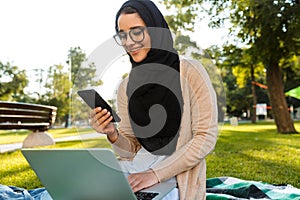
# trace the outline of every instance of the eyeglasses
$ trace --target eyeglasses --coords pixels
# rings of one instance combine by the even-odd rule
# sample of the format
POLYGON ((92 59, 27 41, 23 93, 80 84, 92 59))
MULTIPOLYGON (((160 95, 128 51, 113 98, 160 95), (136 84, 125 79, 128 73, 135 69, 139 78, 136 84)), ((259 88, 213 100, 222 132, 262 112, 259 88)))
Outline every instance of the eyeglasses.
POLYGON ((123 31, 119 32, 115 35, 113 36, 118 45, 122 46, 126 46, 125 45, 129 34, 130 39, 135 42, 138 43, 143 41, 145 37, 145 35, 144 30, 145 32, 146 27, 137 27, 132 29, 128 32, 129 33, 123 31))

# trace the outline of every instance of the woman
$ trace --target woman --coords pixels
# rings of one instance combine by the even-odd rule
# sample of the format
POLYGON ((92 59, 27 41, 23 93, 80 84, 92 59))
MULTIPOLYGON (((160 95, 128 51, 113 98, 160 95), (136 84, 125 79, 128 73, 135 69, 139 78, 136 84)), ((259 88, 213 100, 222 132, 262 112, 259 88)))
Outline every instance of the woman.
POLYGON ((206 183, 206 168, 205 157, 211 152, 215 145, 217 137, 217 106, 215 94, 205 69, 194 61, 180 60, 177 52, 173 47, 172 37, 166 21, 154 3, 148 0, 129 0, 123 4, 116 16, 116 41, 125 48, 132 64, 132 69, 128 78, 121 83, 118 90, 118 113, 121 119, 117 129, 111 121, 113 116, 106 109, 96 108, 91 113, 91 125, 98 133, 105 133, 115 151, 124 161, 120 161, 123 167, 129 174, 128 179, 133 191, 138 191, 164 181, 177 181, 178 189, 173 189, 170 199, 174 199, 174 195, 182 199, 205 199, 206 183))

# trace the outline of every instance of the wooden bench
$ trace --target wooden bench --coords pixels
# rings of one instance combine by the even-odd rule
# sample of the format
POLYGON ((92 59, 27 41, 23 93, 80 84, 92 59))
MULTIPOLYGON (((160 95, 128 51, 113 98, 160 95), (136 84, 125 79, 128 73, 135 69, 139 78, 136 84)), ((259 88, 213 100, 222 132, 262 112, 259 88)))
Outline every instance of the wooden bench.
POLYGON ((0 129, 4 130, 23 129, 31 130, 33 132, 27 136, 23 142, 23 148, 26 148, 38 146, 44 146, 51 145, 55 144, 53 137, 47 133, 47 131, 55 121, 57 108, 53 106, 49 106, 36 104, 13 102, 0 101, 0 129))

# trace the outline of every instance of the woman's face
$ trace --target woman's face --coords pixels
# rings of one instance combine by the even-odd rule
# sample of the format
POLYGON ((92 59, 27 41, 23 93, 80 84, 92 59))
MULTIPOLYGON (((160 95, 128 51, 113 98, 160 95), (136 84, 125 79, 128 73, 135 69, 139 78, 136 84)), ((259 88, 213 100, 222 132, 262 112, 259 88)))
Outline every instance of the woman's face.
POLYGON ((124 47, 126 50, 130 55, 135 62, 140 62, 144 60, 147 56, 148 52, 150 51, 151 45, 151 41, 148 31, 147 33, 147 29, 142 29, 146 26, 144 22, 139 15, 139 14, 135 13, 133 14, 121 14, 119 17, 118 21, 119 33, 123 33, 127 36, 123 43, 124 47), (138 41, 133 41, 129 34, 130 30, 133 37, 134 39, 136 36, 138 41), (143 40, 139 38, 139 34, 143 34, 144 31, 144 35, 143 40))

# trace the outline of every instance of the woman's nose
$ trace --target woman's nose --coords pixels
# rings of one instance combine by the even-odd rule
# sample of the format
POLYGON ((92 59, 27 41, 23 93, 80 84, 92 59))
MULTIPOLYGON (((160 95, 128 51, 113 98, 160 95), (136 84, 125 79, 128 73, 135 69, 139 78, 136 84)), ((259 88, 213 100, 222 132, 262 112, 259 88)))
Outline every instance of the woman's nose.
POLYGON ((134 42, 128 34, 125 44, 127 46, 131 46, 135 44, 135 40, 134 42))

